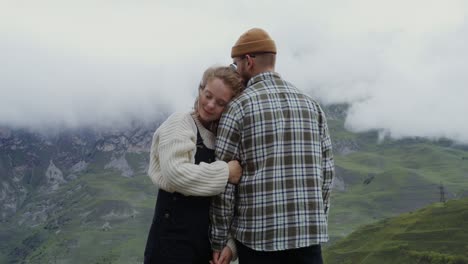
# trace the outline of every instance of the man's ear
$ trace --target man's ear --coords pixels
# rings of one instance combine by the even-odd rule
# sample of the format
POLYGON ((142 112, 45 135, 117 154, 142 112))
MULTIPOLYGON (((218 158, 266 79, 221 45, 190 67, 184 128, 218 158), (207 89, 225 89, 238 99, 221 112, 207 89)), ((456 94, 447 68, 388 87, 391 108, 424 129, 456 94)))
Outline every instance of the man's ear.
POLYGON ((247 63, 247 68, 250 69, 248 70, 253 69, 254 65, 255 65, 255 61, 254 60, 250 55, 246 55, 247 63))

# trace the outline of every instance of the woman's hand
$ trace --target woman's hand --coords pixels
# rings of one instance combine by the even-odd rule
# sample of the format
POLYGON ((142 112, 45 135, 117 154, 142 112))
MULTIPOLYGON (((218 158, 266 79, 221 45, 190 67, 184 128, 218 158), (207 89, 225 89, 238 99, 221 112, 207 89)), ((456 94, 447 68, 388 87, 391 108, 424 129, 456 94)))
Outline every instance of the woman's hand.
POLYGON ((225 246, 221 252, 217 251, 213 252, 213 258, 210 262, 210 264, 228 264, 231 262, 233 255, 231 249, 227 246, 225 246))
POLYGON ((232 184, 238 184, 242 175, 242 168, 239 162, 240 161, 234 160, 228 162, 229 171, 229 175, 228 182, 232 184))

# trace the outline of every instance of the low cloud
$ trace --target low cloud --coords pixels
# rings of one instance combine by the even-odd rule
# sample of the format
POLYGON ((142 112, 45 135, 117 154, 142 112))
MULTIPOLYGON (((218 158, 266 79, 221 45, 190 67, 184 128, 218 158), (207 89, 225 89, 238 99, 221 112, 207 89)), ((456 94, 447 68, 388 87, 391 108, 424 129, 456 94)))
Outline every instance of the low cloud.
POLYGON ((419 136, 434 139, 443 137, 468 144, 468 124, 463 117, 468 111, 468 83, 466 58, 468 58, 468 4, 463 1, 394 1, 384 4, 369 0, 347 1, 288 1, 282 4, 240 1, 224 4, 214 1, 199 1, 189 4, 176 1, 167 1, 111 4, 106 2, 84 1, 73 4, 50 0, 37 4, 20 1, 0 7, 0 55, 2 62, 0 77, 0 124, 26 127, 62 125, 73 127, 84 125, 121 123, 133 119, 152 120, 162 112, 185 111, 191 108, 199 80, 204 69, 212 65, 230 63, 230 48, 240 34, 252 27, 262 27, 268 30, 277 43, 278 51, 277 71, 324 104, 349 103, 350 109, 346 121, 347 128, 357 132, 376 129, 394 138, 419 136))

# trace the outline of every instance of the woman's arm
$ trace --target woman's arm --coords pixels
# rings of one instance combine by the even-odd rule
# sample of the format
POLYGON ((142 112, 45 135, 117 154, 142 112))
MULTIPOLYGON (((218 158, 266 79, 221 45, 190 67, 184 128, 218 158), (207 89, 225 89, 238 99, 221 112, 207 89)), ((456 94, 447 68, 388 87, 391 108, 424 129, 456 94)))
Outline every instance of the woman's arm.
POLYGON ((153 167, 155 174, 160 173, 159 177, 162 177, 162 188, 170 192, 176 191, 185 195, 202 196, 210 196, 218 194, 224 190, 229 176, 229 168, 227 163, 223 161, 216 161, 212 163, 206 163, 202 162, 198 165, 194 164, 194 158, 196 150, 197 131, 192 118, 188 113, 177 113, 169 117, 167 121, 156 131, 152 146, 150 162, 150 172, 153 167))

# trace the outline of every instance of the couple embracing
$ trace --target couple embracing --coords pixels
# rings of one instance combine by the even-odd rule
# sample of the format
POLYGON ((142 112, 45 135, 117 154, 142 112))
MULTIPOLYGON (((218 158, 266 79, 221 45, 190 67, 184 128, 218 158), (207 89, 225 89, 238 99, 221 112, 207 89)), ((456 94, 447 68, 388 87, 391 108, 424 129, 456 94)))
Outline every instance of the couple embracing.
POLYGON ((145 263, 159 263, 194 264, 202 263, 225 264, 238 257, 240 264, 261 263, 269 264, 282 263, 322 263, 321 243, 328 241, 327 220, 331 187, 334 171, 332 148, 325 114, 318 103, 275 72, 277 49, 274 41, 264 29, 254 28, 242 34, 232 48, 231 55, 233 62, 231 66, 210 68, 205 71, 198 89, 199 93, 192 113, 174 113, 157 129, 153 137, 148 174, 159 189, 156 207, 145 250, 145 263))

